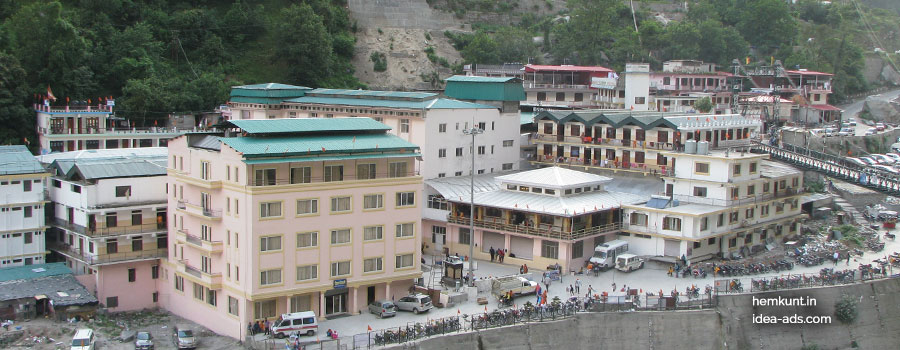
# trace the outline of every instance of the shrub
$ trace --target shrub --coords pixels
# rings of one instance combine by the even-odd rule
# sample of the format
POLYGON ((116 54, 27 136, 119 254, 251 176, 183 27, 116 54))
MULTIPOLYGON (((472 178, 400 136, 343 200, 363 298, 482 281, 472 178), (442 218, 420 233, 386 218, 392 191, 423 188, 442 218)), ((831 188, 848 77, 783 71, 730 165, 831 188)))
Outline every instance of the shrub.
POLYGON ((384 72, 387 68, 386 57, 384 53, 378 52, 372 52, 370 56, 370 60, 375 64, 373 68, 375 72, 384 72))
POLYGON ((858 316, 858 299, 852 296, 848 295, 843 295, 839 301, 835 305, 835 315, 837 319, 843 323, 848 324, 855 322, 858 316))

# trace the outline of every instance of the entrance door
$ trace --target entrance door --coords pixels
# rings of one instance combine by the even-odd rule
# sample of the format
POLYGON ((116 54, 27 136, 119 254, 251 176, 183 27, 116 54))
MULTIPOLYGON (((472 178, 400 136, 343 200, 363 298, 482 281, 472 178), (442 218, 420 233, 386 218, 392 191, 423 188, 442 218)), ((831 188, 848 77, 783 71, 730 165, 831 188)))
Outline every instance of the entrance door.
POLYGON ((367 288, 367 304, 372 304, 375 300, 376 296, 375 292, 376 290, 375 286, 370 286, 368 287, 367 288))
POLYGON ((341 313, 347 313, 347 292, 342 293, 329 296, 326 296, 326 315, 336 314, 341 313))
POLYGON ((622 156, 622 161, 623 167, 628 167, 630 162, 630 151, 624 151, 623 149, 622 156))
POLYGON ((585 147, 584 152, 584 164, 586 165, 590 165, 591 163, 592 153, 592 149, 587 147, 585 147))
POLYGON ((675 240, 665 240, 664 251, 664 255, 666 256, 679 257, 680 246, 680 242, 675 240))

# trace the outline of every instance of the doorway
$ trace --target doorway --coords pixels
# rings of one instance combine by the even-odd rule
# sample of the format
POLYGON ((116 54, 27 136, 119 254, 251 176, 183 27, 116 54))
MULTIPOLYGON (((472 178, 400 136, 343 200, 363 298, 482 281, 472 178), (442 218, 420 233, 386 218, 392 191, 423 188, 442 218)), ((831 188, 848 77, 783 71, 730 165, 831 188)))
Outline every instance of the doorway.
POLYGON ((368 286, 367 289, 367 304, 372 304, 375 300, 376 296, 375 292, 376 290, 375 286, 368 286))
POLYGON ((328 315, 338 314, 347 312, 348 291, 344 290, 340 291, 336 290, 332 290, 327 292, 326 293, 326 297, 325 314, 328 315), (336 294, 328 295, 332 293, 336 294))

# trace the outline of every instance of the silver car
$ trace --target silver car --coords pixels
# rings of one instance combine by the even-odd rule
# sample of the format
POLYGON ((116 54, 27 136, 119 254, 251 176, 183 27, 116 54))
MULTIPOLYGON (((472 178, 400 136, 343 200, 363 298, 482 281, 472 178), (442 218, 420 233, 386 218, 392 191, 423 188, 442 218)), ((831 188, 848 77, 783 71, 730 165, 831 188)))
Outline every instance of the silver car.
POLYGON ((154 345, 152 340, 152 336, 150 332, 142 331, 136 333, 135 348, 137 350, 154 350, 154 345))
POLYGON ((427 311, 433 308, 432 302, 430 297, 423 294, 415 294, 400 298, 396 303, 397 309, 404 311, 411 311, 416 314, 427 311))
POLYGON ((380 318, 395 316, 397 308, 393 301, 387 300, 378 300, 380 301, 375 301, 369 304, 368 308, 370 313, 375 315, 380 318))
POLYGON ((197 341, 192 331, 182 326, 176 326, 174 329, 173 340, 175 344, 176 349, 195 349, 197 346, 197 341))

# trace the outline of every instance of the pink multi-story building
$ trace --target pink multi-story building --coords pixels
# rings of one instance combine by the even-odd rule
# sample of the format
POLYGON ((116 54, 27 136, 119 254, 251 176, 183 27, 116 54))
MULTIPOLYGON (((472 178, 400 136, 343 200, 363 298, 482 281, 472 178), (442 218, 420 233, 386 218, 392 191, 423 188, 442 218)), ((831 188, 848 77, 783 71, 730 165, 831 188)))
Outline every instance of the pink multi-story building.
POLYGON ((321 319, 341 314, 356 314, 373 300, 404 295, 420 275, 421 209, 422 178, 414 170, 415 157, 421 157, 417 146, 387 132, 391 128, 370 118, 310 118, 263 120, 231 120, 223 132, 186 134, 169 142, 169 210, 173 214, 170 229, 173 234, 160 291, 162 305, 173 313, 199 323, 220 334, 238 338, 245 336, 248 322, 264 319, 273 320, 285 312, 314 311, 321 319))

